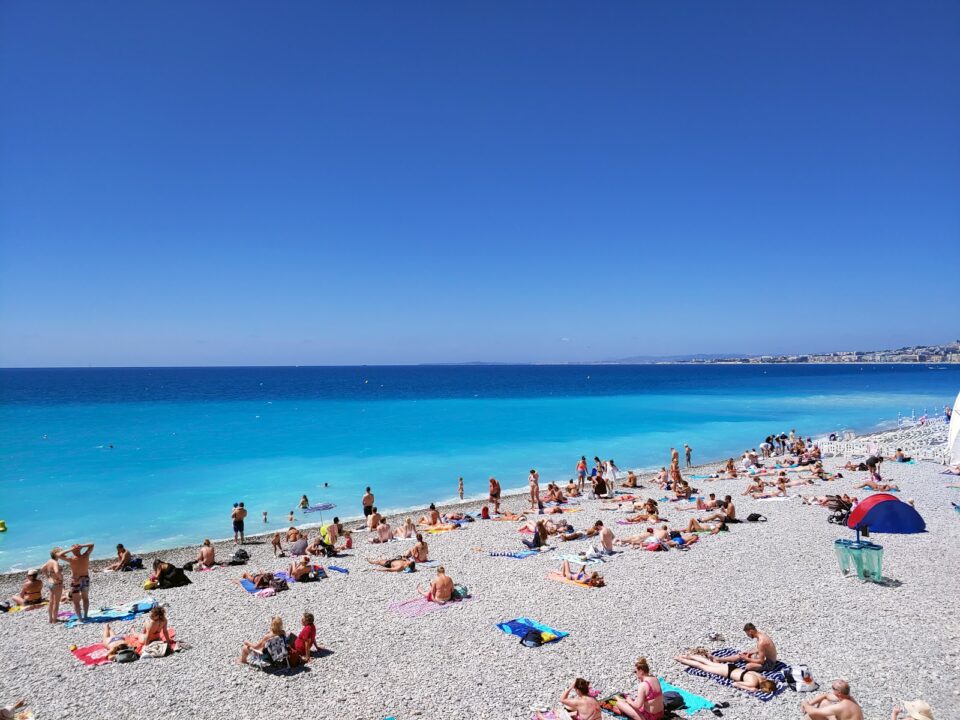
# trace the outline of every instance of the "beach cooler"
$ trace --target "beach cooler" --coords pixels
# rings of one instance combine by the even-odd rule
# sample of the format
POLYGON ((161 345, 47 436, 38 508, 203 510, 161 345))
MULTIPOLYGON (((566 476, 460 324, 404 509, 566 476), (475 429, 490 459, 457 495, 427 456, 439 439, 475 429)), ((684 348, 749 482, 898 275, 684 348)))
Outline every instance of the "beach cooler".
POLYGON ((883 549, 880 545, 865 541, 857 541, 841 539, 835 541, 834 548, 841 571, 845 576, 854 570, 859 578, 866 581, 879 582, 882 578, 882 569, 883 549))

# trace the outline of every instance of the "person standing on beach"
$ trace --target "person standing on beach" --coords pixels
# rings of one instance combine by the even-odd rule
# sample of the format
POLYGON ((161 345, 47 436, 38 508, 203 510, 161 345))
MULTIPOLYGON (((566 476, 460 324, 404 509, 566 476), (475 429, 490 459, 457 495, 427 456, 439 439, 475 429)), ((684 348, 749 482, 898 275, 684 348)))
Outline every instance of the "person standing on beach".
POLYGON ((372 492, 370 487, 366 487, 366 491, 361 500, 362 504, 364 518, 367 518, 373 513, 374 495, 372 492))
POLYGON ((459 499, 462 501, 464 497, 464 482, 462 477, 460 477, 458 483, 458 491, 459 499))
POLYGON ((684 444, 685 456, 685 464, 687 468, 692 467, 692 448, 688 444, 684 444))
POLYGON ((584 455, 581 457, 576 466, 577 486, 578 490, 582 495, 584 488, 587 471, 587 463, 584 455))
POLYGON ((89 589, 90 585, 89 570, 90 556, 94 547, 93 543, 87 544, 75 544, 69 550, 58 553, 56 560, 62 559, 67 561, 71 569, 71 576, 70 597, 74 607, 76 617, 82 621, 87 619, 89 607, 89 589))
POLYGON ((535 469, 531 469, 528 479, 530 490, 530 494, 531 510, 539 510, 540 506, 540 502, 539 475, 535 469))
POLYGON ((501 491, 500 483, 493 477, 489 477, 489 501, 494 507, 494 514, 500 514, 500 508, 499 510, 501 491))
POLYGON ((62 597, 64 577, 59 562, 59 557, 62 551, 58 546, 50 551, 50 558, 40 569, 40 573, 46 577, 45 583, 49 592, 48 615, 49 621, 52 625, 58 622, 59 605, 62 597))
POLYGON ((231 514, 234 537, 234 544, 243 544, 244 540, 244 519, 248 515, 243 502, 235 503, 231 514))

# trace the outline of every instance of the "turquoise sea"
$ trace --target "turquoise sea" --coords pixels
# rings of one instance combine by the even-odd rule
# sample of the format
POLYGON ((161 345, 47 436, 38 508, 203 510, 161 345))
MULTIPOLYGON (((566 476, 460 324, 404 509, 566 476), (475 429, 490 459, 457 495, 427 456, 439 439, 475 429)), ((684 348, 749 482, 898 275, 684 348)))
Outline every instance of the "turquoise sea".
POLYGON ((357 516, 363 486, 373 486, 380 509, 395 509, 453 498, 459 475, 464 477, 467 496, 485 495, 487 478, 494 474, 506 488, 524 486, 529 468, 536 467, 544 480, 569 478, 580 455, 614 458, 621 468, 659 466, 667 461, 670 446, 692 445, 695 462, 723 458, 757 445, 766 434, 796 429, 807 436, 847 428, 865 431, 896 422, 897 413, 940 413, 960 389, 960 367, 912 365, 590 366, 535 366, 314 367, 0 370, 0 516, 10 528, 0 535, 0 570, 22 568, 43 560, 52 545, 96 541, 98 556, 109 556, 118 541, 139 552, 230 536, 229 511, 241 499, 249 507, 248 533, 286 527, 286 516, 305 492, 312 502, 333 501, 341 518, 357 516), (261 511, 269 511, 270 524, 261 522, 261 511))

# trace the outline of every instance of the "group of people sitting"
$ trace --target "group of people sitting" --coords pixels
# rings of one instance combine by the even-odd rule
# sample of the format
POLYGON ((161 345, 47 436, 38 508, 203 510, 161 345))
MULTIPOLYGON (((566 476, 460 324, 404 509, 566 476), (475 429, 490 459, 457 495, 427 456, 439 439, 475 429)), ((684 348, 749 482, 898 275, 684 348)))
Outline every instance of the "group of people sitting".
POLYGON ((271 670, 306 665, 311 661, 313 649, 320 653, 324 651, 317 641, 313 614, 306 612, 301 618, 301 628, 298 634, 289 633, 285 631, 282 618, 276 615, 271 619, 268 633, 258 641, 244 641, 241 652, 238 662, 265 670, 271 670))

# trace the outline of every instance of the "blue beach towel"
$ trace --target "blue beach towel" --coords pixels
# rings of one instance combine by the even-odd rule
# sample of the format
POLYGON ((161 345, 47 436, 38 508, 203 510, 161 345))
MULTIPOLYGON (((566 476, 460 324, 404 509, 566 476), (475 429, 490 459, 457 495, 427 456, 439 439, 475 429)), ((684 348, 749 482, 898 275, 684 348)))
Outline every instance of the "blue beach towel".
POLYGON ((682 688, 673 685, 662 678, 658 678, 663 692, 674 692, 678 694, 683 698, 686 714, 690 716, 701 710, 709 710, 713 708, 715 703, 702 696, 694 694, 682 688))
POLYGON ((257 591, 255 584, 251 581, 247 579, 241 579, 239 582, 240 586, 246 591, 251 594, 255 594, 257 591))
MULTIPOLYGON (((776 683, 777 687, 773 693, 763 693, 758 691, 750 692, 735 688, 731 680, 714 675, 698 668, 687 667, 683 668, 688 674, 708 679, 721 686, 728 687, 766 702, 783 692, 787 686, 782 672, 790 667, 779 660, 772 671, 762 671, 760 674, 776 683)), ((723 658, 738 654, 739 650, 732 648, 719 648, 712 653, 718 662, 724 662, 723 658)), ((737 660, 736 667, 743 669, 747 663, 737 660)))
MULTIPOLYGON (((138 615, 148 612, 158 604, 155 598, 148 597, 139 601, 120 606, 106 607, 90 612, 86 622, 91 623, 105 623, 132 620, 138 615)), ((66 627, 71 628, 82 623, 74 613, 66 621, 66 627)))
POLYGON ((527 549, 529 550, 517 551, 491 551, 487 554, 492 557, 507 557, 517 559, 522 559, 539 554, 538 550, 527 549))
POLYGON ((328 503, 322 503, 310 506, 304 509, 303 512, 306 513, 320 512, 332 509, 336 507, 336 505, 332 503, 326 502, 328 503))
POLYGON ((345 568, 339 566, 327 565, 328 569, 331 570, 341 573, 346 574, 350 573, 349 572, 349 570, 345 568))
POLYGON ((513 620, 497 624, 496 627, 505 633, 516 636, 522 639, 530 629, 536 630, 542 633, 550 633, 556 636, 548 642, 555 642, 569 635, 568 632, 557 630, 529 618, 522 617, 513 620))

